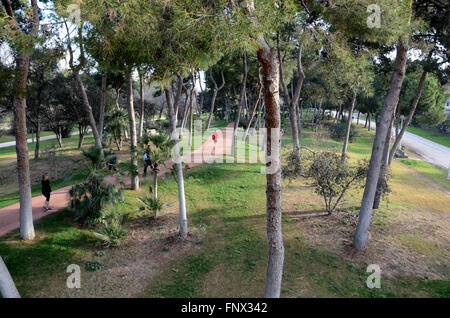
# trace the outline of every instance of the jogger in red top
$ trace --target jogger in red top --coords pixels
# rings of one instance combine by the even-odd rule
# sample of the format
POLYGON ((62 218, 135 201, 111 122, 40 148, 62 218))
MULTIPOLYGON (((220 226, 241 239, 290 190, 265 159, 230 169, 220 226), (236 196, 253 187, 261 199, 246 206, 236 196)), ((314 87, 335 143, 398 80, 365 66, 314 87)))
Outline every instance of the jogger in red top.
POLYGON ((216 132, 215 131, 212 135, 212 139, 214 142, 213 155, 215 155, 215 151, 217 142, 218 136, 216 132))

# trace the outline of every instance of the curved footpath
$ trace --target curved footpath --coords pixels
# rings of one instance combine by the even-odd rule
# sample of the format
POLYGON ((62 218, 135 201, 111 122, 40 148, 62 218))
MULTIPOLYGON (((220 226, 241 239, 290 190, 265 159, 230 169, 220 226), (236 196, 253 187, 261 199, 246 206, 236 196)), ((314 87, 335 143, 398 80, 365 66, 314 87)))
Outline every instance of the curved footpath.
MULTIPOLYGON (((228 153, 231 148, 231 144, 233 132, 233 124, 230 124, 226 127, 221 129, 221 133, 215 146, 215 152, 213 151, 214 143, 210 137, 198 148, 192 152, 183 156, 184 160, 190 156, 193 158, 199 158, 193 163, 187 164, 190 167, 209 162, 214 159, 228 153)), ((45 199, 42 195, 38 196, 32 198, 32 202, 33 218, 35 221, 45 216, 56 213, 66 208, 69 202, 69 197, 68 193, 72 186, 68 186, 63 188, 53 191, 51 196, 50 207, 53 209, 48 212, 43 211, 42 206, 45 199)), ((19 214, 20 202, 16 204, 0 209, 0 237, 14 230, 19 228, 20 224, 19 214)), ((173 163, 171 160, 166 163, 167 168, 162 167, 158 175, 160 176, 168 172, 173 163)), ((106 176, 105 181, 112 184, 117 184, 117 179, 116 175, 106 176)), ((124 179, 126 185, 130 185, 131 181, 129 177, 124 179)), ((142 173, 142 168, 140 172, 142 173)))

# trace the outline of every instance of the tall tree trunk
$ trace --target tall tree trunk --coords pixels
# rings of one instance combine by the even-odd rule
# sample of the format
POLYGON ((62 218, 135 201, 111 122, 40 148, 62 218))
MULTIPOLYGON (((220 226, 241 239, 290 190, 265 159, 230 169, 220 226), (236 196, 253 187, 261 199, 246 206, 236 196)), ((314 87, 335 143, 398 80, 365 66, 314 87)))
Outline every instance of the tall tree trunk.
POLYGON ((102 75, 102 93, 100 107, 99 113, 98 132, 100 140, 103 140, 104 120, 105 106, 106 102, 107 76, 107 71, 105 70, 102 75))
MULTIPOLYGON (((20 202, 20 231, 21 237, 25 240, 33 240, 35 236, 33 221, 32 207, 31 186, 29 166, 26 120, 26 101, 27 81, 29 69, 30 57, 29 50, 24 49, 17 52, 15 59, 15 73, 13 87, 16 93, 13 100, 14 112, 14 121, 16 148, 18 171, 18 179, 20 202)), ((30 20, 31 24, 31 30, 30 34, 32 38, 37 38, 39 27, 39 12, 37 0, 31 0, 32 16, 30 20)), ((10 17, 14 30, 18 31, 18 35, 23 36, 20 24, 16 21, 10 1, 2 1, 8 16, 10 17)))
POLYGON ((144 113, 145 111, 144 94, 143 75, 141 71, 139 72, 140 84, 140 113, 139 132, 139 138, 141 138, 143 137, 144 119, 145 118, 144 113))
POLYGON ((360 116, 360 111, 358 111, 357 122, 357 126, 359 126, 360 116))
POLYGON ((20 231, 21 237, 25 240, 33 240, 35 236, 33 221, 32 207, 31 186, 29 167, 26 121, 26 99, 24 95, 27 87, 27 79, 29 67, 29 55, 26 53, 18 53, 16 57, 16 74, 14 82, 14 89, 20 94, 14 97, 14 118, 15 132, 18 174, 18 180, 20 200, 20 231))
POLYGON ((231 155, 234 157, 236 153, 237 141, 238 128, 242 110, 245 104, 246 88, 246 84, 248 71, 247 66, 247 54, 248 53, 244 52, 243 57, 243 80, 241 85, 240 100, 238 107, 238 109, 235 120, 233 133, 231 155))
POLYGON ((154 199, 157 200, 158 198, 158 172, 156 169, 154 172, 154 199))
MULTIPOLYGON (((88 116, 90 126, 94 137, 95 145, 97 147, 102 150, 102 144, 99 133, 98 132, 97 127, 93 114, 92 109, 90 105, 86 91, 78 70, 74 70, 74 76, 80 90, 84 107, 86 112, 88 116)), ((101 159, 103 159, 104 158, 103 151, 101 151, 101 159)))
POLYGON ((257 51, 259 61, 263 67, 264 79, 264 95, 266 108, 267 150, 268 161, 267 166, 267 188, 266 192, 267 206, 267 231, 269 247, 269 256, 265 294, 265 297, 271 298, 280 297, 284 258, 284 250, 282 232, 281 209, 281 159, 280 155, 281 149, 280 115, 279 92, 279 67, 277 55, 277 50, 270 48, 266 41, 261 40, 263 47, 257 51))
POLYGON ((427 72, 425 71, 424 70, 420 79, 417 91, 410 111, 403 125, 399 134, 396 139, 392 148, 390 152, 389 157, 388 165, 390 165, 399 146, 408 126, 409 126, 415 113, 417 106, 422 94, 424 86, 427 76, 427 72))
POLYGON ((343 161, 346 159, 346 155, 348 146, 351 128, 353 116, 352 117, 353 113, 356 103, 357 93, 356 89, 353 93, 352 101, 350 107, 349 113, 346 126, 346 133, 343 147, 341 160, 343 161))
MULTIPOLYGON (((179 140, 179 136, 176 130, 177 120, 175 116, 174 107, 174 102, 172 99, 172 95, 169 89, 165 88, 165 93, 168 107, 169 125, 169 135, 174 144, 173 149, 173 157, 176 171, 178 188, 179 200, 179 210, 180 228, 179 233, 181 238, 185 239, 187 236, 188 228, 186 211, 186 207, 184 187, 184 180, 183 176, 182 163, 180 155, 179 140)), ((176 95, 181 95, 182 83, 182 78, 178 74, 178 94, 176 95)), ((175 102, 176 104, 179 100, 179 96, 175 102)))
POLYGON ((382 160, 376 191, 373 205, 373 209, 378 209, 380 205, 382 199, 382 195, 384 188, 384 182, 387 175, 390 144, 392 133, 392 131, 395 115, 393 115, 390 125, 388 129, 386 140, 383 151, 382 160))
MULTIPOLYGON (((193 101, 195 88, 194 85, 191 89, 190 93, 189 112, 189 116, 190 120, 189 127, 188 146, 192 146, 193 130, 193 101)), ((194 77, 192 76, 193 84, 194 82, 194 77)))
POLYGON ((228 95, 225 98, 225 116, 224 118, 226 122, 228 122, 230 118, 230 101, 228 95))
MULTIPOLYGON (((201 76, 200 72, 198 72, 199 78, 199 85, 201 90, 201 94, 199 110, 199 119, 201 116, 203 111, 203 107, 204 103, 205 92, 202 85, 201 76)), ((205 86, 207 82, 206 79, 207 74, 205 71, 205 86)))
POLYGON ((0 257, 0 295, 4 298, 20 298, 20 295, 8 270, 1 256, 0 257))
POLYGON ((252 123, 258 105, 260 101, 261 96, 263 87, 262 82, 260 71, 260 67, 258 67, 258 92, 256 100, 253 108, 251 114, 247 127, 242 140, 245 141, 252 123))
POLYGON ((371 113, 368 113, 368 131, 371 131, 371 113))
POLYGON ((137 149, 137 138, 135 116, 133 95, 132 78, 132 69, 128 67, 126 71, 127 89, 127 104, 129 123, 130 129, 131 163, 132 170, 131 181, 131 189, 135 190, 139 189, 139 176, 138 172, 137 149))
POLYGON ((78 128, 79 132, 78 145, 78 149, 81 149, 84 139, 85 130, 83 126, 81 124, 77 125, 79 126, 78 128))
POLYGON ((222 83, 220 87, 219 88, 213 76, 212 68, 209 69, 211 79, 214 85, 214 90, 212 98, 210 112, 207 122, 206 126, 206 130, 208 130, 210 127, 211 122, 214 111, 215 106, 215 102, 217 97, 218 92, 224 87, 225 83, 224 75, 223 70, 221 71, 222 83))
POLYGON ((299 138, 297 116, 297 112, 296 110, 301 90, 305 76, 302 65, 301 57, 302 53, 302 48, 301 44, 298 52, 297 59, 299 77, 299 81, 296 89, 292 96, 290 96, 287 84, 285 80, 283 64, 283 60, 281 55, 280 44, 280 37, 278 33, 277 38, 277 52, 279 65, 280 71, 279 69, 280 78, 285 96, 286 103, 289 108, 289 113, 293 143, 293 147, 295 152, 299 153, 300 151, 299 138))
POLYGON ((370 224, 375 194, 376 190, 382 162, 382 157, 387 135, 393 114, 397 106, 401 89, 405 74, 407 57, 408 45, 402 43, 400 39, 397 44, 397 53, 395 63, 394 72, 391 80, 389 92, 385 99, 377 127, 375 139, 373 145, 372 154, 363 197, 360 210, 357 227, 353 242, 354 247, 359 250, 364 249, 368 236, 368 229, 370 224))
POLYGON ((34 159, 39 159, 40 151, 40 135, 41 129, 40 120, 38 119, 36 123, 36 139, 34 155, 34 159))

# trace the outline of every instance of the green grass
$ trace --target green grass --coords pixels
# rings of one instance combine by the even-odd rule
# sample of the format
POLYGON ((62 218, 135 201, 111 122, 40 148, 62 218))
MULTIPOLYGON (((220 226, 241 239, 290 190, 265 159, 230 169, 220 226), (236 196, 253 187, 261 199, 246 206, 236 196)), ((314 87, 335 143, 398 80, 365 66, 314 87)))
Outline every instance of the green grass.
MULTIPOLYGON (((185 186, 189 227, 205 229, 206 235, 200 245, 200 249, 172 262, 151 281, 141 297, 263 297, 267 264, 267 251, 265 189, 266 177, 260 173, 260 165, 230 164, 213 164, 194 167, 185 175, 185 186)), ((283 297, 450 297, 450 280, 430 280, 412 277, 382 278, 382 288, 372 290, 367 288, 365 283, 368 275, 364 268, 356 266, 323 249, 310 247, 296 221, 284 213, 283 226, 285 253, 282 292, 283 297)), ((68 264, 75 263, 81 264, 95 252, 92 231, 75 227, 69 212, 62 212, 36 221, 37 240, 31 244, 17 239, 17 231, 5 236, 0 245, 0 253, 8 266, 21 294, 25 297, 45 293, 49 282, 57 276, 65 279, 65 269, 68 264)), ((177 185, 173 178, 168 177, 160 180, 159 196, 174 205, 176 201, 177 185)), ((136 210, 137 198, 143 194, 126 191, 125 196, 126 202, 118 205, 119 210, 131 213, 136 210)), ((361 135, 352 146, 355 152, 351 155, 358 157, 370 151, 370 140, 361 135)), ((301 142, 313 146, 339 147, 339 142, 323 139, 324 143, 318 143, 306 129, 301 142)), ((387 214, 380 211, 374 217, 377 227, 384 227, 387 214)), ((289 146, 289 141, 285 135, 282 140, 289 146)), ((423 248, 415 245, 411 248, 423 248)))
POLYGON ((450 136, 439 132, 434 132, 429 130, 421 129, 423 128, 409 126, 407 129, 408 132, 412 133, 432 141, 447 147, 450 147, 450 136))
MULTIPOLYGON (((77 171, 76 173, 66 176, 68 177, 52 180, 51 185, 53 192, 59 189, 79 182, 84 179, 88 172, 87 169, 83 171, 77 171)), ((12 193, 0 197, 0 209, 14 204, 18 202, 20 198, 19 195, 19 191, 12 193)), ((33 197, 41 195, 41 183, 32 185, 31 189, 31 193, 33 197)))
POLYGON ((423 161, 410 159, 401 159, 400 162, 417 171, 425 175, 439 183, 446 186, 450 188, 450 180, 447 179, 448 172, 445 170, 423 161))
MULTIPOLYGON (((69 146, 73 146, 77 145, 78 141, 78 135, 75 135, 68 138, 62 138, 62 143, 63 147, 69 146)), ((50 140, 40 141, 40 151, 44 151, 46 147, 57 145, 58 143, 56 139, 52 139, 50 140)), ((15 154, 16 150, 15 146, 0 148, 0 156, 4 155, 8 155, 15 154)), ((33 143, 28 143, 28 147, 30 158, 33 158, 36 144, 35 142, 33 143)), ((93 135, 85 135, 84 144, 93 142, 93 135)))
MULTIPOLYGON (((15 141, 15 136, 7 135, 0 137, 0 143, 8 142, 13 141, 15 141)), ((42 131, 40 135, 42 137, 51 136, 49 135, 54 135, 54 132, 48 131, 42 131)), ((37 135, 29 133, 27 136, 27 139, 31 139, 33 135, 34 137, 37 135)))

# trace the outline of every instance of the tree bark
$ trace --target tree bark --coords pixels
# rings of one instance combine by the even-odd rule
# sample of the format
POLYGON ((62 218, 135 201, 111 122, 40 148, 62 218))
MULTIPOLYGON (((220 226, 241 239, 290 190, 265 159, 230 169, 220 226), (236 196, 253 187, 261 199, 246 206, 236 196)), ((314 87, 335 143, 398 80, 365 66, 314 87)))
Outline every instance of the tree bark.
POLYGON ((139 71, 140 85, 140 113, 139 132, 139 138, 142 138, 143 136, 144 121, 145 113, 144 115, 145 110, 144 95, 143 75, 141 71, 139 71))
MULTIPOLYGON (((26 120, 26 99, 27 83, 30 61, 30 55, 27 50, 19 50, 16 55, 15 60, 15 73, 13 87, 16 94, 13 99, 16 148, 18 172, 18 180, 20 203, 20 231, 21 237, 25 240, 33 240, 35 236, 33 221, 32 207, 31 184, 29 166, 26 120)), ((39 23, 39 12, 37 0, 31 0, 32 11, 31 24, 31 35, 34 39, 38 35, 39 23)), ((23 31, 16 20, 9 1, 3 1, 6 10, 13 24, 14 29, 22 33, 23 31)))
POLYGON ((102 93, 100 106, 99 115, 98 132, 100 140, 103 140, 104 120, 105 106, 106 102, 107 76, 107 71, 105 70, 102 75, 102 93))
POLYGON ((4 298, 21 298, 19 293, 9 272, 1 256, 0 257, 0 295, 4 298))
MULTIPOLYGON (((89 102, 86 91, 78 70, 75 70, 73 74, 80 90, 84 107, 87 114, 93 135, 94 136, 95 146, 101 149, 102 149, 102 144, 99 133, 98 132, 97 127, 93 114, 92 109, 89 102)), ((103 159, 104 158, 103 154, 103 150, 101 153, 101 158, 103 159)))
POLYGON ((395 116, 394 113, 386 136, 386 141, 384 146, 381 166, 374 200, 373 207, 374 210, 378 209, 381 203, 384 183, 384 181, 387 175, 388 167, 388 160, 389 156, 390 142, 392 134, 392 130, 395 116))
POLYGON ((218 92, 224 87, 225 83, 224 75, 223 70, 221 71, 222 83, 220 87, 219 87, 214 79, 213 75, 212 68, 210 68, 210 76, 214 86, 214 90, 212 99, 211 104, 210 113, 207 122, 206 126, 206 130, 208 130, 210 126, 215 106, 215 102, 217 97, 218 92))
POLYGON ((262 40, 262 48, 257 51, 258 58, 263 68, 264 78, 264 95, 266 108, 267 150, 268 161, 267 166, 267 188, 266 192, 267 208, 267 231, 269 247, 269 255, 265 293, 265 297, 271 298, 280 297, 284 258, 284 250, 282 233, 281 210, 281 158, 280 154, 281 150, 280 114, 279 93, 279 67, 277 55, 277 50, 270 48, 266 41, 262 40))
POLYGON ((135 116, 134 103, 133 97, 132 76, 132 68, 127 67, 126 73, 127 89, 127 104, 129 123, 130 128, 131 164, 132 169, 131 180, 131 190, 139 190, 139 176, 138 172, 137 151, 137 137, 135 116))
POLYGON ((283 60, 281 55, 280 44, 280 38, 278 33, 277 38, 277 49, 279 66, 280 70, 279 71, 281 82, 282 84, 286 102, 289 108, 289 114, 293 141, 293 145, 294 151, 298 153, 300 152, 299 137, 297 115, 297 106, 300 96, 301 89, 304 81, 305 75, 303 70, 301 58, 302 56, 302 46, 300 46, 297 57, 297 70, 299 74, 299 80, 295 91, 291 97, 285 80, 283 64, 283 60))
POLYGON ((33 240, 35 235, 33 223, 31 187, 31 183, 29 169, 29 164, 27 138, 26 119, 26 100, 24 94, 27 87, 27 79, 29 67, 29 55, 25 53, 19 53, 16 57, 16 77, 14 83, 14 87, 19 95, 14 97, 14 117, 15 131, 16 147, 18 171, 18 180, 20 199, 20 231, 21 237, 25 240, 33 240))
POLYGON ((343 161, 346 159, 346 155, 349 141, 350 131, 351 131, 352 117, 355 106, 356 104, 357 92, 356 89, 353 93, 352 101, 350 107, 349 113, 346 125, 346 133, 343 147, 341 160, 343 161))
POLYGON ((389 157, 388 165, 390 166, 394 157, 395 153, 397 150, 405 133, 407 128, 410 124, 415 113, 417 106, 422 94, 424 86, 427 76, 427 72, 425 71, 424 70, 420 79, 417 91, 410 111, 407 118, 406 119, 400 132, 398 135, 390 152, 389 157))
POLYGON ((363 197, 360 210, 357 227, 353 242, 354 247, 359 250, 364 249, 368 236, 368 229, 370 224, 375 194, 377 187, 378 179, 380 172, 384 147, 386 142, 386 138, 393 114, 398 103, 400 92, 405 75, 408 45, 402 43, 400 39, 397 44, 397 53, 395 63, 394 72, 392 75, 389 92, 385 99, 379 120, 373 145, 372 154, 363 197))
POLYGON ((36 139, 34 155, 34 159, 39 159, 40 151, 40 136, 41 128, 40 121, 38 118, 36 125, 36 139))
MULTIPOLYGON (((187 236, 188 228, 186 211, 186 207, 184 187, 184 182, 181 158, 180 159, 179 136, 176 130, 177 120, 175 116, 174 107, 174 102, 172 99, 172 95, 169 89, 166 88, 164 89, 166 97, 168 109, 169 125, 169 135, 174 144, 173 149, 173 156, 177 177, 178 190, 179 198, 179 213, 180 227, 179 234, 182 239, 185 239, 187 236)), ((176 95, 181 95, 182 83, 182 78, 178 74, 178 94, 176 95)), ((176 104, 179 100, 179 96, 175 102, 176 104)))
POLYGON ((257 107, 260 101, 263 87, 260 73, 260 69, 258 66, 258 92, 256 100, 253 108, 251 114, 247 127, 242 140, 245 141, 246 138, 248 134, 252 122, 256 112, 257 107))
POLYGON ((237 141, 237 136, 239 124, 240 119, 242 110, 245 104, 246 88, 246 84, 248 71, 247 64, 247 54, 248 53, 244 52, 243 57, 243 80, 241 85, 240 100, 235 120, 233 133, 231 155, 234 157, 236 153, 237 141))

